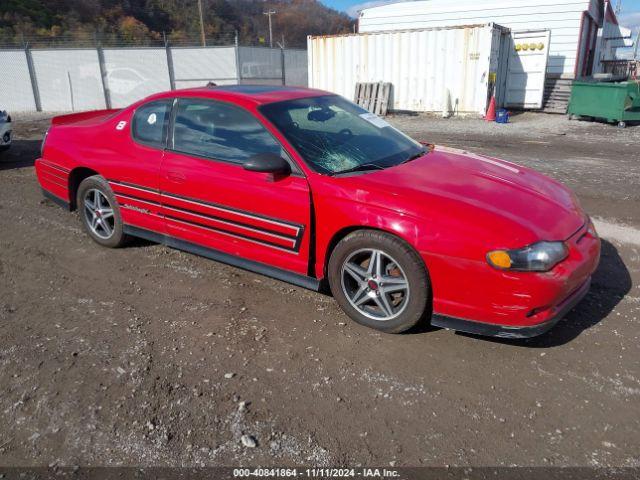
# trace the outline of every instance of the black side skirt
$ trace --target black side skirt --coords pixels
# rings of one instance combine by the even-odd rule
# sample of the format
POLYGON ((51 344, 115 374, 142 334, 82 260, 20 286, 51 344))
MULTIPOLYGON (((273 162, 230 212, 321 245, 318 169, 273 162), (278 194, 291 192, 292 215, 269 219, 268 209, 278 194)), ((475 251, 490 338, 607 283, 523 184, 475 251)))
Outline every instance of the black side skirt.
POLYGON ((177 238, 129 225, 124 225, 124 233, 154 242, 159 243, 200 256, 224 263, 273 278, 308 289, 316 291, 320 290, 320 281, 314 278, 307 276, 298 274, 261 263, 241 258, 213 249, 182 240, 177 238))
POLYGON ((42 189, 43 196, 57 204, 59 206, 69 211, 70 209, 70 203, 65 200, 48 191, 44 189, 42 189))

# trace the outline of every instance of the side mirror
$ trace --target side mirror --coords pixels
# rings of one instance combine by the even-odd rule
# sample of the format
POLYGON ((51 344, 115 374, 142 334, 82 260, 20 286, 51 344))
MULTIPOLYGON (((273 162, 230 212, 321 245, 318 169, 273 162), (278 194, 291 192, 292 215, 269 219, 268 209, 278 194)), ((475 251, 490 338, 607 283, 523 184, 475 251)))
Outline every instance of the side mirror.
POLYGON ((251 157, 243 163, 244 170, 266 173, 281 174, 285 175, 291 173, 291 168, 289 164, 285 159, 278 155, 273 153, 260 153, 251 157))

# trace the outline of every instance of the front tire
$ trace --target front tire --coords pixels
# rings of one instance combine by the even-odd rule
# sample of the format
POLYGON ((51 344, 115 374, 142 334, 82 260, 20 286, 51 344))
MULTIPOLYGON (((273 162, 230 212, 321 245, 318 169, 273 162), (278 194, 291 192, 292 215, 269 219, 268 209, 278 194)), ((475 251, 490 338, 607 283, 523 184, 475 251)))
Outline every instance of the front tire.
POLYGON ((349 234, 337 244, 331 255, 328 266, 328 279, 333 296, 344 311, 357 323, 388 333, 400 333, 414 327, 425 315, 428 305, 430 286, 427 270, 421 258, 413 248, 402 240, 388 233, 372 230, 359 230, 349 234))
POLYGON ((80 183, 77 193, 76 202, 80 216, 81 222, 85 230, 95 242, 105 247, 114 248, 120 247, 126 243, 127 237, 123 231, 123 224, 118 204, 108 183, 103 177, 96 175, 87 178, 80 183))

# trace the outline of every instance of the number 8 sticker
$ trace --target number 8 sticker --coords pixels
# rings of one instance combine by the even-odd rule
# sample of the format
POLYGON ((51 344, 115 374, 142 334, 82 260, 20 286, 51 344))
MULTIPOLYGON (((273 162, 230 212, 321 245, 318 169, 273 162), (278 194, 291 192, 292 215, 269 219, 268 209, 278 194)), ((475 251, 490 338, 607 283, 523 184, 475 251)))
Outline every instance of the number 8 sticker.
POLYGON ((127 123, 126 121, 120 121, 116 126, 116 130, 123 130, 125 127, 127 123))

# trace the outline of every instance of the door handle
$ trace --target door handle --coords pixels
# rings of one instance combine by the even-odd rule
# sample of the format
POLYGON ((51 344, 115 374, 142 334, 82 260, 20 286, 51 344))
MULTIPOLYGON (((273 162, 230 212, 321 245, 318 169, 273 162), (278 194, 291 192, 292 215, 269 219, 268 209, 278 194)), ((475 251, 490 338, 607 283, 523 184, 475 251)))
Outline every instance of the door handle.
POLYGON ((176 183, 184 183, 186 180, 186 176, 183 174, 179 172, 173 171, 169 171, 166 175, 166 179, 171 182, 176 183))

